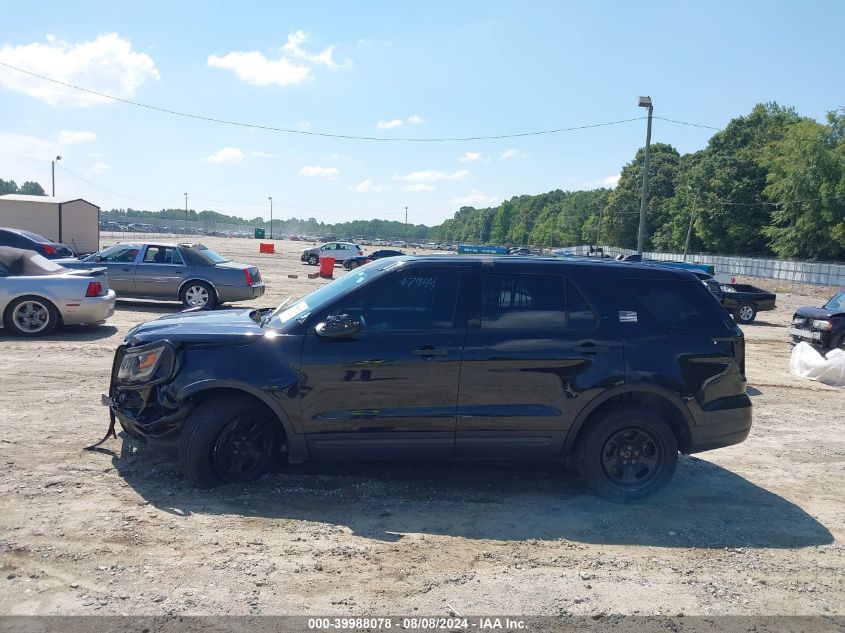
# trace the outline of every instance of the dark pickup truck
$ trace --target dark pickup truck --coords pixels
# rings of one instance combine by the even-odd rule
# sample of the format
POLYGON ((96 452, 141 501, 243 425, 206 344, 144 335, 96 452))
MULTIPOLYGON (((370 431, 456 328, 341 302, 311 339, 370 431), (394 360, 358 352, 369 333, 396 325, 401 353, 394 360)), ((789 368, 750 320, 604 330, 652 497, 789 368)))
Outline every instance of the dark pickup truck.
POLYGON ((747 284, 720 284, 723 295, 722 303, 726 310, 735 317, 736 323, 747 324, 754 321, 758 312, 774 310, 776 306, 776 295, 754 286, 747 284))
POLYGON ((809 343, 818 350, 824 353, 835 348, 845 349, 845 291, 840 291, 821 307, 805 306, 798 308, 793 317, 792 326, 789 331, 794 345, 803 340, 809 343))

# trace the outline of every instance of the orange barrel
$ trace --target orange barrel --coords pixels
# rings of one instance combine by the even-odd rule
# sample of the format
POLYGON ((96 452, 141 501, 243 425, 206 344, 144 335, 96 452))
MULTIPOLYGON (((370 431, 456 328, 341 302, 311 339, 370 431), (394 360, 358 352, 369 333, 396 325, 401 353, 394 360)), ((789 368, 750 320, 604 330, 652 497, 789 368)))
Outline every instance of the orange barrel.
POLYGON ((331 257, 320 257, 320 264, 319 273, 321 277, 326 278, 333 278, 333 271, 335 263, 335 258, 331 257))

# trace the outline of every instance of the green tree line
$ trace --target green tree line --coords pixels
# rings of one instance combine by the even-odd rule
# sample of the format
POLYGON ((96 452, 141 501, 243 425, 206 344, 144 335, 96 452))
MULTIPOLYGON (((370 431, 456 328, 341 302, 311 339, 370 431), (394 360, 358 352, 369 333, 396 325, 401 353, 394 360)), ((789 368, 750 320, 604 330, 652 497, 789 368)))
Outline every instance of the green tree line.
MULTIPOLYGON (((656 143, 651 146, 645 241, 646 250, 682 251, 689 235, 691 252, 845 261, 845 108, 829 113, 824 123, 800 115, 792 108, 770 103, 756 105, 749 114, 732 119, 724 129, 714 134, 702 150, 682 155, 670 144, 656 143)), ((461 207, 453 217, 434 227, 377 219, 335 223, 318 222, 315 218, 274 220, 272 233, 366 237, 398 237, 427 241, 562 246, 586 243, 634 248, 637 242, 644 148, 640 148, 623 168, 616 188, 581 191, 557 190, 537 195, 520 195, 488 208, 461 207)), ((213 211, 188 211, 188 220, 247 226, 268 226, 261 217, 246 219, 213 211)), ((113 217, 185 220, 185 209, 150 211, 117 208, 106 215, 113 217)), ((0 193, 44 193, 39 183, 27 182, 19 189, 13 181, 0 181, 0 193)))

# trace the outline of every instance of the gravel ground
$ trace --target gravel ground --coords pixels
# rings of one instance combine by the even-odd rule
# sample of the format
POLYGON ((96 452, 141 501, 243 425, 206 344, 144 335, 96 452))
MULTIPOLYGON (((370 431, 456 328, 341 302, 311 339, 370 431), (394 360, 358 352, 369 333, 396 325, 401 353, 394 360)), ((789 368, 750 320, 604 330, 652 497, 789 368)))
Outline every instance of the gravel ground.
MULTIPOLYGON (((647 503, 625 508, 595 498, 576 477, 556 465, 379 463, 285 466, 252 485, 197 491, 183 482, 174 464, 122 435, 94 453, 81 450, 103 435, 109 419, 98 398, 106 388, 113 350, 131 326, 178 309, 175 304, 123 300, 106 326, 66 328, 43 340, 19 340, 0 333, 0 462, 4 467, 0 485, 0 614, 399 614, 504 613, 537 615, 656 614, 842 614, 845 609, 845 504, 843 500, 845 391, 797 378, 789 374, 786 328, 797 305, 821 303, 817 290, 781 286, 777 309, 746 328, 748 377, 755 408, 755 424, 745 444, 680 459, 677 475, 668 488, 647 503)), ((254 305, 270 305, 326 282, 305 277, 314 270, 297 261, 303 243, 277 242, 278 255, 258 255, 256 241, 213 238, 204 241, 237 260, 259 264, 268 284, 268 294, 254 305)))

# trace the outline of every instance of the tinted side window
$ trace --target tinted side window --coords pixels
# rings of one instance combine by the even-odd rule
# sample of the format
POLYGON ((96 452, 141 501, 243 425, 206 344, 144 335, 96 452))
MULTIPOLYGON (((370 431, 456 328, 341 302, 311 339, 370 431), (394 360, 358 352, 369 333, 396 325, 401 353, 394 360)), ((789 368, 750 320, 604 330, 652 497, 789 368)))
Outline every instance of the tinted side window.
POLYGON ((456 327, 455 315, 460 279, 460 274, 427 270, 411 270, 398 272, 358 290, 331 310, 331 314, 348 314, 360 320, 364 331, 412 331, 449 330, 456 327))
POLYGON ((566 327, 566 280, 562 277, 550 275, 488 274, 482 277, 481 329, 561 329, 566 327))
POLYGON ((587 301, 580 291, 573 285, 571 281, 567 281, 567 327, 570 329, 589 329, 597 325, 597 317, 587 301))
POLYGON ((143 259, 143 263, 170 264, 181 263, 181 258, 175 253, 175 249, 173 247, 165 246, 149 246, 147 249, 143 259))
POLYGON ((655 280, 651 279, 628 279, 619 281, 620 289, 627 289, 642 309, 655 323, 664 328, 689 330, 700 329, 712 329, 714 325, 724 323, 717 309, 718 305, 698 281, 655 280))

